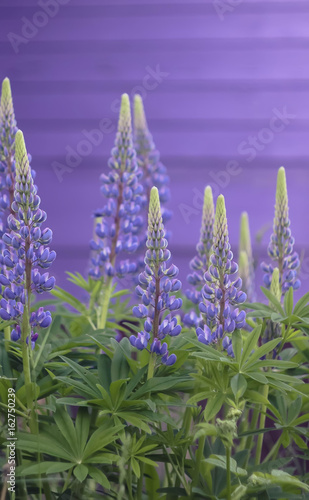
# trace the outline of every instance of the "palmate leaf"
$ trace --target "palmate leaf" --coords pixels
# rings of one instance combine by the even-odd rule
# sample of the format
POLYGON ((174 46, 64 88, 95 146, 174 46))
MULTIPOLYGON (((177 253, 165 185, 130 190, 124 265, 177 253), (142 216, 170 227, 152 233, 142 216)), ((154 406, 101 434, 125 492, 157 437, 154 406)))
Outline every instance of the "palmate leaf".
POLYGON ((101 427, 96 430, 91 436, 84 450, 82 459, 85 463, 89 457, 93 455, 98 451, 100 451, 109 444, 113 442, 118 438, 117 434, 123 430, 123 425, 118 425, 116 426, 112 426, 109 428, 101 427))
MULTIPOLYGON (((211 455, 210 457, 203 460, 204 462, 223 469, 226 470, 226 457, 222 455, 211 455)), ((238 476, 247 476, 247 471, 239 467, 238 466, 236 461, 232 457, 230 460, 230 468, 231 472, 238 476)))
POLYGON ((21 466, 17 468, 17 472, 22 476, 27 476, 31 475, 38 476, 42 474, 55 474, 67 471, 75 465, 74 463, 66 462, 56 462, 48 461, 28 466, 21 466))
POLYGON ((74 425, 72 420, 66 410, 66 409, 59 405, 55 414, 54 415, 54 419, 56 424, 62 435, 64 440, 67 444, 70 450, 71 449, 74 456, 78 458, 78 454, 82 451, 78 447, 77 441, 77 437, 74 425))
POLYGON ((78 481, 82 483, 86 478, 88 474, 88 468, 87 466, 82 464, 79 464, 74 468, 73 473, 75 477, 76 477, 78 481))
POLYGON ((88 467, 89 475, 99 484, 103 487, 107 489, 110 489, 110 483, 107 478, 106 476, 100 469, 92 467, 88 467))
POLYGON ((25 452, 32 453, 46 454, 54 457, 62 459, 68 462, 74 461, 74 457, 70 451, 68 450, 67 443, 59 440, 57 433, 50 435, 46 433, 41 432, 40 435, 33 435, 26 433, 19 433, 17 441, 17 448, 25 452))

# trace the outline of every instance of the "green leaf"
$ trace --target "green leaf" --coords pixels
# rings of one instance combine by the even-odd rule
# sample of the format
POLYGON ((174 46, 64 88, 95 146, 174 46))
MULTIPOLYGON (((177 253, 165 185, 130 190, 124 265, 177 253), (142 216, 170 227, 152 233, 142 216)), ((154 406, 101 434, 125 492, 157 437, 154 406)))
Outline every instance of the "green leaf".
POLYGON ((309 292, 307 292, 296 304, 294 310, 294 314, 297 315, 301 316, 302 315, 302 311, 306 306, 309 301, 309 292))
POLYGON ((235 330, 232 335, 232 344, 235 357, 236 361, 239 363, 241 358, 241 354, 243 346, 242 336, 240 330, 235 330))
POLYGON ((253 363, 261 358, 265 355, 272 351, 282 340, 281 338, 277 338, 277 339, 272 340, 264 344, 258 348, 252 353, 244 364, 243 369, 246 371, 250 368, 253 363))
POLYGON ((220 410, 225 401, 225 395, 223 394, 218 394, 214 397, 208 399, 206 407, 204 413, 204 418, 206 422, 210 420, 219 413, 220 410))
POLYGON ((245 399, 252 402, 261 404, 266 405, 270 404, 269 403, 268 399, 260 393, 256 391, 252 390, 246 390, 245 394, 244 395, 245 399))
POLYGON ((52 462, 46 461, 48 462, 43 462, 26 467, 20 470, 20 476, 26 476, 33 475, 38 476, 42 474, 55 474, 60 472, 64 472, 69 469, 75 465, 74 463, 52 462))
POLYGON ((78 450, 82 453, 86 445, 88 438, 89 434, 90 424, 91 417, 87 408, 79 408, 78 411, 76 419, 75 427, 75 431, 76 433, 78 450))
MULTIPOLYGON (((217 467, 219 467, 225 470, 226 470, 226 457, 222 455, 212 455, 208 458, 203 460, 205 461, 204 462, 208 463, 217 467)), ((239 467, 238 467, 237 463, 235 459, 231 458, 230 461, 230 468, 231 472, 239 476, 245 476, 247 475, 247 471, 239 467)))
POLYGON ((282 315, 282 316, 286 316, 285 315, 284 311, 280 303, 276 297, 267 289, 265 287, 261 287, 261 289, 264 294, 273 305, 278 313, 282 315))
POLYGON ((77 478, 80 483, 84 482, 88 474, 88 467, 82 464, 80 464, 75 467, 73 472, 75 477, 77 478))
POLYGON ((133 456, 131 459, 131 463, 132 469, 137 478, 141 477, 140 476, 140 467, 137 461, 133 456))
POLYGON ((243 350, 241 358, 240 365, 241 367, 245 363, 253 350, 257 344, 258 341, 261 333, 261 325, 259 325, 249 334, 244 344, 243 350))
POLYGON ((297 397, 297 399, 288 405, 288 410, 287 423, 290 425, 296 418, 299 414, 301 410, 302 406, 302 397, 297 397))
POLYGON ((284 308, 287 315, 290 316, 293 312, 293 287, 290 287, 285 295, 284 300, 284 308))
POLYGON ((89 467, 89 475, 99 484, 103 487, 109 490, 110 488, 110 484, 105 474, 99 469, 93 467, 89 467))
POLYGON ((88 457, 89 457, 98 451, 103 451, 103 448, 117 439, 117 434, 123 429, 123 425, 118 425, 108 429, 104 428, 99 428, 93 433, 88 442, 84 451, 83 457, 83 461, 86 461, 88 457))
POLYGON ((188 377, 178 377, 170 376, 168 377, 155 377, 149 380, 139 389, 134 393, 130 399, 137 399, 141 397, 141 396, 150 392, 163 392, 168 390, 183 382, 189 381, 188 377))
POLYGON ((111 361, 110 357, 105 354, 100 354, 98 358, 98 376, 100 384, 108 391, 112 380, 111 379, 111 361))
POLYGON ((58 406, 57 410, 54 414, 54 419, 56 424, 60 431, 68 446, 72 451, 76 458, 79 452, 77 444, 77 438, 74 426, 72 420, 68 414, 66 409, 62 406, 58 406))
POLYGON ((247 383, 245 377, 241 374, 239 373, 232 377, 230 384, 234 395, 237 400, 242 397, 245 392, 247 388, 247 383))

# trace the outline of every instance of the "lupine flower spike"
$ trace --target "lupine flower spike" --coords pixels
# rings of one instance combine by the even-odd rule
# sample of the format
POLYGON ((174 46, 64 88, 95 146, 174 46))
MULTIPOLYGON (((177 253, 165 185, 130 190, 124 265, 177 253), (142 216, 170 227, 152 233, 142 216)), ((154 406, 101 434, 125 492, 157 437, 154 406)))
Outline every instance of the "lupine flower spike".
POLYGON ((243 285, 243 289, 247 295, 247 300, 254 303, 255 297, 255 283, 254 270, 252 250, 250 233, 249 222, 249 218, 247 212, 243 212, 241 215, 240 230, 239 253, 239 275, 242 279, 243 285))
POLYGON ((176 360, 176 354, 169 355, 166 342, 162 342, 166 336, 177 336, 181 331, 181 327, 177 322, 177 318, 173 315, 182 305, 182 300, 171 294, 181 289, 181 282, 177 279, 178 269, 175 265, 168 265, 171 254, 167 247, 160 206, 159 193, 157 187, 151 188, 148 222, 148 228, 147 249, 145 259, 145 271, 139 275, 139 285, 136 290, 142 301, 140 305, 133 308, 133 314, 138 318, 144 320, 144 328, 137 336, 133 335, 129 339, 133 346, 140 350, 146 349, 151 353, 160 356, 163 364, 170 365, 174 364, 176 360))
POLYGON ((8 231, 1 237, 5 247, 0 258, 3 271, 0 275, 1 291, 2 298, 0 302, 0 315, 3 320, 12 321, 15 325, 11 334, 11 339, 15 341, 22 339, 23 344, 31 344, 33 349, 38 336, 38 328, 47 328, 51 323, 51 313, 40 307, 37 311, 30 314, 30 305, 32 293, 42 293, 53 289, 55 282, 54 277, 50 277, 46 270, 50 267, 56 256, 55 252, 50 250, 48 246, 52 239, 52 231, 48 228, 41 228, 47 217, 45 212, 40 209, 40 199, 37 193, 37 189, 33 182, 29 161, 22 132, 18 131, 15 138, 16 178, 12 208, 13 214, 8 215, 8 231), (38 268, 44 269, 42 275, 38 268))
MULTIPOLYGON (((272 340, 281 336, 281 326, 279 323, 275 323, 269 318, 266 322, 266 327, 263 336, 262 340, 262 344, 266 343, 272 340)), ((280 282, 280 278, 279 269, 275 267, 272 274, 272 279, 270 287, 271 292, 279 302, 281 301, 282 293, 280 282)), ((280 343, 272 352, 272 357, 274 360, 277 356, 278 348, 280 348, 280 343)), ((277 311, 273 304, 269 300, 269 307, 275 311, 277 311)))
MULTIPOLYGON (((202 299, 202 294, 201 290, 204 283, 204 273, 208 270, 210 258, 212 252, 213 236, 213 229, 215 214, 212 190, 210 186, 206 186, 204 193, 204 198, 200 236, 199 242, 196 247, 197 255, 191 260, 190 265, 192 272, 188 275, 187 279, 192 288, 186 291, 187 298, 194 304, 199 304, 202 299)), ((196 326, 201 318, 198 317, 194 311, 192 311, 184 316, 184 323, 189 326, 196 326)))
POLYGON ((134 144, 136 151, 139 167, 141 168, 143 175, 142 181, 147 198, 147 205, 149 205, 150 193, 152 186, 156 186, 158 188, 161 206, 163 223, 165 224, 171 217, 171 213, 164 205, 170 200, 169 179, 166 168, 160 160, 160 153, 156 148, 151 134, 150 134, 147 123, 142 99, 140 95, 135 95, 134 100, 134 144))
MULTIPOLYGON (((277 265, 279 272, 279 277, 283 296, 291 286, 294 290, 298 289, 300 285, 300 281, 297 277, 297 272, 300 265, 299 257, 297 252, 293 252, 294 240, 291 234, 289 215, 287 187, 285 170, 282 166, 278 171, 277 182, 275 212, 273 227, 273 231, 268 248, 268 254, 277 265)), ((264 284, 269 288, 271 284, 273 271, 273 265, 262 263, 262 268, 265 273, 264 278, 264 284)))
POLYGON ((17 130, 12 98, 10 83, 9 79, 5 78, 2 84, 1 100, 0 107, 0 180, 0 214, 1 218, 0 223, 0 234, 1 237, 6 228, 6 220, 5 213, 12 204, 14 196, 14 178, 15 164, 14 160, 15 138, 17 130))
POLYGON ((245 302, 246 298, 246 294, 241 290, 242 282, 241 278, 232 277, 238 272, 238 266, 233 260, 233 255, 229 241, 228 230, 224 197, 220 195, 217 200, 213 239, 213 252, 210 258, 210 266, 204 277, 206 283, 203 288, 202 293, 203 300, 199 305, 204 321, 204 325, 198 327, 196 331, 199 341, 207 344, 216 343, 221 348, 226 349, 229 355, 233 356, 233 350, 231 340, 229 336, 237 329, 243 328, 245 324, 245 319, 246 315, 244 311, 239 311, 237 306, 245 302))
MULTIPOLYGON (((14 198, 15 172, 15 137, 18 130, 15 117, 10 82, 8 78, 5 78, 2 83, 2 88, 0 106, 0 238, 7 229, 7 217, 9 212, 13 214, 12 205, 14 198)), ((32 177, 34 178, 36 172, 32 171, 32 177)), ((32 157, 28 155, 29 163, 32 157)), ((0 247, 3 248, 3 244, 1 242, 0 247)))
POLYGON ((129 273, 135 273, 137 268, 135 263, 124 257, 134 253, 137 249, 139 244, 138 235, 142 226, 142 218, 138 215, 142 201, 142 193, 143 189, 140 183, 141 174, 138 169, 135 151, 133 147, 130 105, 128 94, 124 94, 122 97, 118 128, 114 147, 111 152, 111 157, 107 163, 111 171, 107 174, 102 174, 100 179, 102 184, 101 190, 107 201, 103 208, 94 214, 97 221, 95 229, 95 238, 91 241, 90 246, 92 251, 91 268, 89 272, 90 277, 95 280, 102 280, 102 290, 99 306, 100 310, 98 325, 101 329, 105 327, 114 276, 123 277, 129 273))

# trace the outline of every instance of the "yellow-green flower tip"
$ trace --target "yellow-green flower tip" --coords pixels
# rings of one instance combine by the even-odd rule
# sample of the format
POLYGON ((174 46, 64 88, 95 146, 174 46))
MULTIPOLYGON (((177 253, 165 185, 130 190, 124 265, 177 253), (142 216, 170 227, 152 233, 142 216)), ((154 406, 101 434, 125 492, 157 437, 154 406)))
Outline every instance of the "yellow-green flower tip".
POLYGON ((29 168, 29 165, 28 156, 24 139, 24 136, 21 130, 18 130, 16 134, 15 141, 15 151, 16 165, 16 169, 19 174, 25 174, 29 168))
POLYGON ((147 129, 147 125, 145 113, 143 103, 142 97, 138 94, 137 93, 134 97, 134 126, 135 130, 142 129, 147 129))
POLYGON ((211 209, 213 206, 213 195, 211 186, 206 186, 205 190, 204 191, 204 207, 208 209, 211 209))
POLYGON ((240 235, 239 250, 240 252, 245 251, 248 255, 250 257, 252 256, 251 239, 250 235, 249 220, 248 213, 246 212, 242 212, 241 216, 240 225, 240 235))
POLYGON ((154 208, 156 207, 160 208, 160 204, 159 193, 157 187, 153 187, 151 188, 150 197, 150 206, 154 208))
POLYGON ((271 284, 270 289, 271 293, 276 297, 279 302, 281 301, 281 296, 282 294, 280 282, 280 277, 279 270, 277 267, 273 269, 271 284))
POLYGON ((1 105, 7 104, 7 103, 11 101, 12 97, 10 81, 9 78, 5 78, 2 83, 1 101, 1 105))
POLYGON ((216 208, 216 220, 218 219, 222 219, 222 217, 226 217, 225 199, 223 195, 219 195, 217 199, 216 208))
POLYGON ((278 201, 280 201, 285 198, 287 199, 287 190, 286 175, 284 167, 280 167, 278 171, 277 180, 276 199, 278 201))
POLYGON ((131 129, 131 115, 130 102, 128 94, 124 93, 121 97, 121 102, 119 118, 118 127, 118 131, 122 132, 125 130, 131 129))

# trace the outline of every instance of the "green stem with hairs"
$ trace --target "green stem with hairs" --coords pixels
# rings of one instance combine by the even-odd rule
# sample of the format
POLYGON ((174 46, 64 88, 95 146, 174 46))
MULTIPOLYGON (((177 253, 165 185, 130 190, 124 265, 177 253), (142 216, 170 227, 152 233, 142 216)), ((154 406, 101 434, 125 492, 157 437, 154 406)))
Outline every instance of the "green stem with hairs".
POLYGON ((227 477, 226 475, 227 483, 227 500, 231 500, 231 471, 230 467, 231 457, 231 449, 228 445, 226 448, 226 465, 227 477))
POLYGON ((112 284, 112 279, 111 277, 107 279, 106 284, 103 289, 103 297, 101 307, 101 312, 98 321, 98 329, 105 329, 107 320, 108 314, 109 305, 112 293, 113 283, 112 284))

